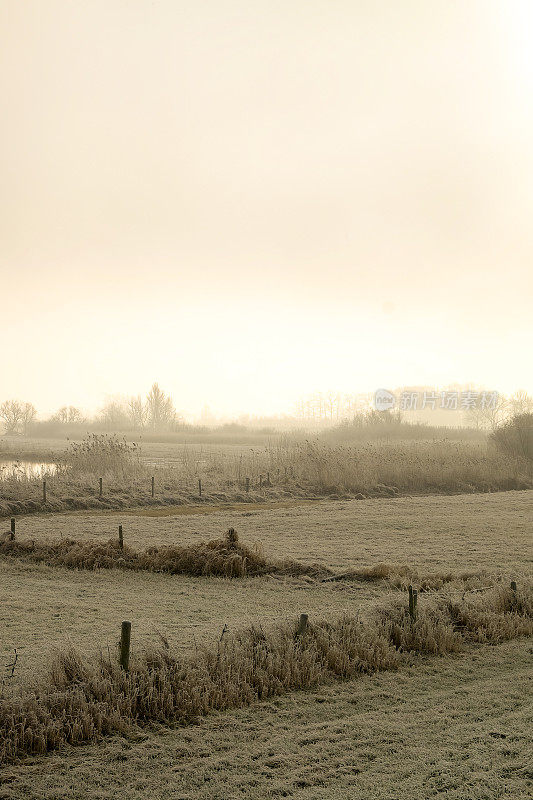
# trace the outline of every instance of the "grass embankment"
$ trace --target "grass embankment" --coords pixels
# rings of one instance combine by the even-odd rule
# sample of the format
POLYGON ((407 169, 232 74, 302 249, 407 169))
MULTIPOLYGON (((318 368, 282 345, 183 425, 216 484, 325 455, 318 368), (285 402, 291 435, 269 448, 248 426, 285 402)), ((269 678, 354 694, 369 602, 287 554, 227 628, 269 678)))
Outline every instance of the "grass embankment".
POLYGON ((223 636, 215 648, 201 649, 188 658, 174 655, 163 638, 161 647, 136 655, 127 674, 109 656, 86 662, 73 651, 60 653, 45 684, 31 692, 0 699, 0 761, 6 762, 28 754, 42 754, 65 745, 94 741, 107 733, 128 731, 134 725, 152 721, 187 724, 213 711, 234 708, 298 689, 307 689, 337 678, 353 678, 359 674, 401 668, 415 653, 441 655, 462 650, 471 642, 498 642, 533 633, 533 587, 527 584, 517 591, 501 586, 457 601, 452 595, 431 596, 421 604, 416 619, 412 619, 403 598, 368 609, 363 619, 346 616, 334 621, 313 622, 300 637, 292 623, 282 623, 265 631, 254 627, 231 636, 223 636))
POLYGON ((310 575, 318 577, 331 575, 331 571, 320 565, 306 565, 288 560, 273 563, 267 560, 259 547, 251 548, 240 543, 235 529, 230 529, 224 539, 219 539, 187 546, 174 546, 150 547, 141 552, 123 545, 117 540, 110 540, 105 543, 83 542, 67 539, 51 542, 20 541, 8 537, 0 542, 0 556, 16 558, 32 562, 77 569, 118 569, 198 576, 221 576, 231 578, 238 578, 276 573, 290 575, 310 575))
POLYGON ((15 539, 8 532, 0 543, 0 557, 17 559, 54 567, 64 567, 74 569, 117 569, 194 576, 220 576, 230 578, 254 577, 264 575, 308 576, 324 581, 376 582, 383 581, 392 587, 404 589, 415 583, 421 591, 437 590, 452 582, 465 591, 486 588, 488 581, 492 586, 493 579, 484 571, 467 571, 457 574, 450 571, 424 573, 407 565, 381 563, 370 567, 338 573, 320 564, 303 564, 290 559, 270 560, 266 557, 261 546, 248 547, 240 542, 236 531, 231 527, 224 538, 184 546, 153 546, 141 551, 128 547, 118 540, 111 539, 104 543, 65 539, 52 542, 15 539))

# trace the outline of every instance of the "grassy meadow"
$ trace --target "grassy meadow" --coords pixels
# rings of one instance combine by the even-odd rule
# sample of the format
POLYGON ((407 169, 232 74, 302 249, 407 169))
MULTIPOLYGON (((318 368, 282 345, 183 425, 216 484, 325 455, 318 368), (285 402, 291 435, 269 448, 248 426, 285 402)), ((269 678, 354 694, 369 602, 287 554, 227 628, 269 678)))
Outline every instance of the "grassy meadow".
MULTIPOLYGON (((189 545, 220 538, 229 527, 235 527, 243 544, 260 548, 270 560, 291 560, 308 566, 316 564, 337 573, 385 564, 415 567, 421 574, 469 572, 520 580, 532 576, 531 521, 533 514, 533 491, 488 494, 314 502, 283 507, 229 510, 220 505, 201 515, 184 513, 189 507, 166 508, 163 516, 155 509, 141 509, 124 512, 82 512, 27 516, 17 520, 17 539, 39 542, 70 539, 101 544, 117 537, 118 525, 122 524, 125 545, 139 550, 164 545, 189 545)), ((191 651, 197 644, 215 642, 226 624, 232 632, 248 624, 271 624, 306 612, 315 617, 332 617, 354 610, 395 590, 387 581, 324 582, 309 576, 267 575, 238 580, 115 569, 80 570, 1 558, 1 605, 4 621, 2 644, 5 663, 16 646, 20 656, 14 678, 24 682, 33 674, 45 674, 54 648, 72 643, 88 656, 115 646, 122 618, 132 620, 134 632, 133 646, 141 649, 157 642, 160 631, 179 652, 191 651)))
POLYGON ((495 798, 526 790, 531 777, 525 766, 527 708, 517 687, 527 684, 529 666, 523 637, 532 634, 531 533, 533 493, 528 463, 495 450, 487 440, 382 440, 343 445, 320 439, 279 438, 254 449, 240 444, 179 445, 161 442, 144 445, 99 435, 45 451, 38 442, 25 442, 27 459, 46 452, 55 469, 37 473, 3 471, 0 500, 4 517, 15 516, 14 539, 7 518, 0 533, 1 656, 4 671, 0 702, 3 761, 0 798, 77 796, 87 762, 91 764, 90 791, 96 797, 111 797, 124 779, 130 796, 185 797, 367 797, 390 798, 419 790, 425 775, 426 797, 495 798), (513 718, 513 773, 497 772, 505 761, 494 709, 487 704, 472 718, 476 693, 489 685, 503 692, 499 702, 513 718), (470 757, 478 767, 478 789, 469 788, 470 770, 452 751, 468 740, 469 725, 479 731, 470 757), (117 666, 120 623, 132 621, 132 667, 127 675, 117 666), (428 705, 442 709, 450 736, 438 738, 428 705), (406 587, 411 584, 420 591, 415 617, 408 610, 406 587), (310 620, 304 638, 294 638, 301 613, 310 620), (433 758, 421 772, 416 766, 418 747, 433 758), (38 500, 43 478, 47 481, 47 503, 38 500), (417 729, 424 730, 424 744, 410 742, 417 729), (251 734, 262 744, 257 748, 243 744, 251 734), (162 766, 156 777, 149 766, 156 757, 162 766), (292 742, 306 741, 299 757, 292 742), (198 730, 211 743, 207 754, 198 730), (123 778, 126 764, 136 775, 123 778))

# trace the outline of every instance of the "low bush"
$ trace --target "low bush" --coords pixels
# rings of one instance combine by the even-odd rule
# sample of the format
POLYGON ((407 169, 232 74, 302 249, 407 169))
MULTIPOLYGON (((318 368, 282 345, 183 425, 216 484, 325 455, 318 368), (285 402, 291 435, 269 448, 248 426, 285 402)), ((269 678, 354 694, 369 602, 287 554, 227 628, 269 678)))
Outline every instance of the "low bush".
POLYGON ((533 464, 533 413, 522 413, 514 416, 496 429, 491 435, 491 439, 498 449, 508 456, 521 458, 533 464))

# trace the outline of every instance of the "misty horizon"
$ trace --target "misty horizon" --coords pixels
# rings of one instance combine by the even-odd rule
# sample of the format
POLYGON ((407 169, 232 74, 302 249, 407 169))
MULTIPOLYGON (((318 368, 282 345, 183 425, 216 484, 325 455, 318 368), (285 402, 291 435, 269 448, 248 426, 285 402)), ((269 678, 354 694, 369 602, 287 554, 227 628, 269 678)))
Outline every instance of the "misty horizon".
POLYGON ((533 59, 528 37, 533 12, 528 2, 462 4, 405 2, 399 15, 395 6, 296 4, 283 10, 265 3, 67 3, 51 0, 45 4, 5 2, 1 32, 3 123, 0 139, 2 190, 0 272, 2 276, 3 332, 1 398, 26 398, 49 412, 67 401, 90 411, 118 391, 130 396, 157 379, 187 414, 209 402, 223 415, 283 413, 297 398, 317 390, 372 391, 381 386, 476 384, 510 394, 521 387, 533 392, 533 374, 524 356, 531 348, 533 168, 533 59))

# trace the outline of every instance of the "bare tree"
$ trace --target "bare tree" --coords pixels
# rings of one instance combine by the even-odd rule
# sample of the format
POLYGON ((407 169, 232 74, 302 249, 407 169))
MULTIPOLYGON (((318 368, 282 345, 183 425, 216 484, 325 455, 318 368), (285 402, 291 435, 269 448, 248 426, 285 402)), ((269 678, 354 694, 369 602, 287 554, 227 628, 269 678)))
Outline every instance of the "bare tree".
POLYGON ((4 422, 6 433, 12 433, 16 431, 22 421, 23 415, 23 407, 19 400, 11 400, 5 401, 0 405, 0 417, 4 422))
POLYGON ((131 425, 134 429, 138 430, 143 428, 147 421, 148 409, 147 404, 144 403, 141 395, 135 396, 137 397, 131 396, 128 402, 128 413, 131 425))
POLYGON ((57 411, 52 417, 51 420, 55 422, 59 422, 63 424, 72 424, 81 423, 83 420, 83 416, 80 410, 73 406, 64 406, 57 411))
POLYGON ((486 404, 478 403, 464 413, 464 418, 468 425, 472 425, 479 430, 493 430, 507 420, 510 414, 511 405, 509 399, 504 395, 496 395, 494 402, 486 404))
POLYGON ((127 428, 129 420, 128 411, 124 404, 116 400, 110 400, 101 410, 99 416, 102 423, 108 428, 116 430, 127 428))
POLYGON ((37 414, 36 408, 29 402, 24 402, 21 406, 21 420, 22 431, 24 435, 26 435, 29 427, 34 420, 37 414))
POLYGON ((513 415, 519 415, 528 414, 533 412, 533 398, 524 390, 518 390, 510 397, 510 405, 513 415))
POLYGON ((160 388, 157 383, 154 383, 151 388, 147 396, 147 418, 150 426, 154 428, 169 427, 176 421, 176 413, 171 396, 166 394, 160 388))

